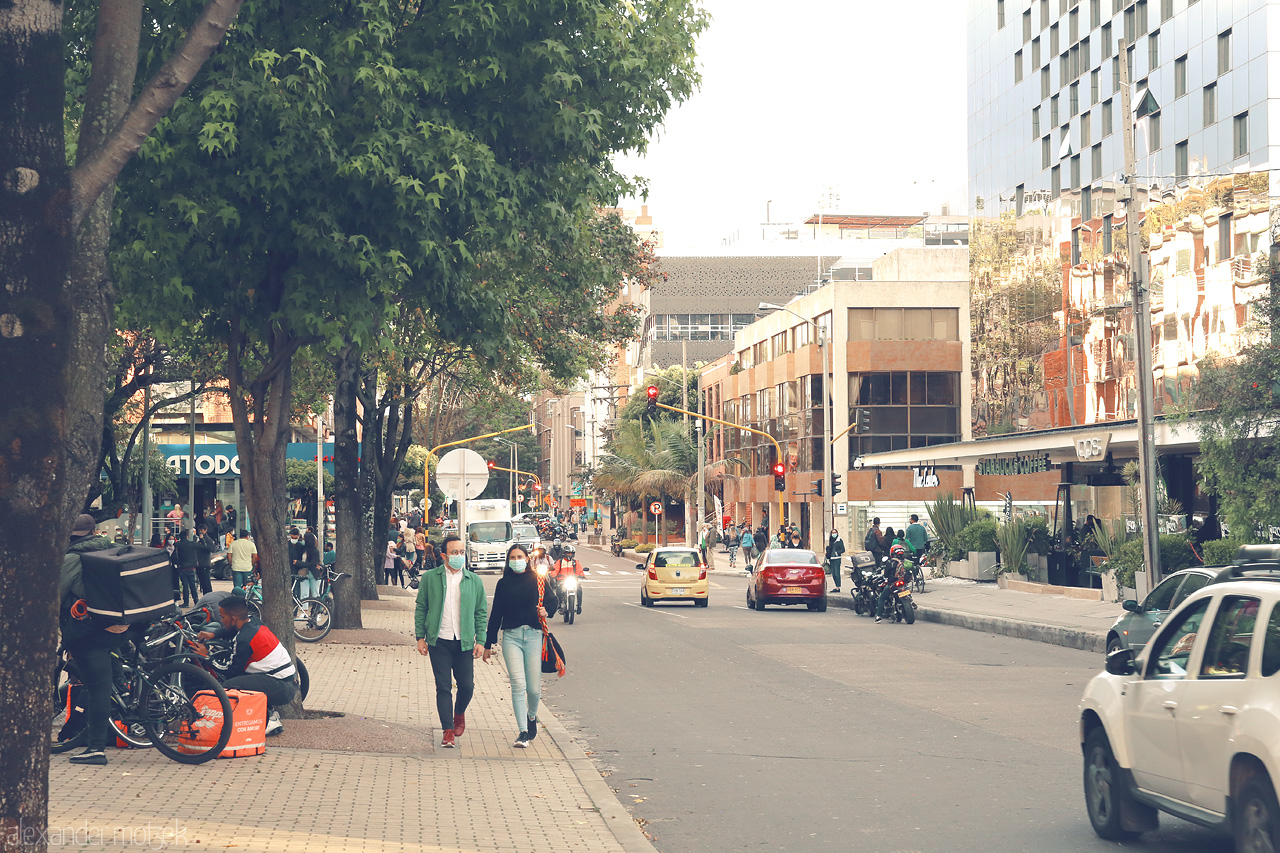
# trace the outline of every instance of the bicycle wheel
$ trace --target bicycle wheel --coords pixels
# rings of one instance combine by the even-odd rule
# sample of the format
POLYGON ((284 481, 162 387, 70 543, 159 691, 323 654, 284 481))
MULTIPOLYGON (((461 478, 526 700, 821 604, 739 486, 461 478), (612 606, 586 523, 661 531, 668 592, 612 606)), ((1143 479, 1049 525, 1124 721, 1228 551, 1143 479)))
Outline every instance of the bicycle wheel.
POLYGON ((224 689, 209 673, 191 664, 171 663, 159 667, 149 675, 138 710, 148 737, 157 749, 168 758, 183 764, 200 764, 217 757, 228 744, 232 731, 232 706, 224 689))
POLYGON ((316 642, 327 636, 332 627, 330 611, 328 607, 324 602, 314 598, 309 598, 302 601, 300 606, 295 610, 294 623, 295 638, 305 642, 316 642))
POLYGON ((304 702, 309 691, 309 673, 301 659, 295 656, 293 659, 298 673, 299 695, 304 702))

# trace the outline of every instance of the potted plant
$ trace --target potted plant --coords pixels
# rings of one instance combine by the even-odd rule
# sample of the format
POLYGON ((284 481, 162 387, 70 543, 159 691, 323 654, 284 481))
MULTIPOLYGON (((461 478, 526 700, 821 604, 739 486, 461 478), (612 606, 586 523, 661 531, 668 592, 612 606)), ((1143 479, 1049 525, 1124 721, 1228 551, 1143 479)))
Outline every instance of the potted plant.
POLYGON ((1008 580, 1025 580, 1026 557, 1029 541, 1028 530, 1021 520, 1015 519, 997 528, 996 539, 1001 554, 998 581, 1004 589, 1008 580))

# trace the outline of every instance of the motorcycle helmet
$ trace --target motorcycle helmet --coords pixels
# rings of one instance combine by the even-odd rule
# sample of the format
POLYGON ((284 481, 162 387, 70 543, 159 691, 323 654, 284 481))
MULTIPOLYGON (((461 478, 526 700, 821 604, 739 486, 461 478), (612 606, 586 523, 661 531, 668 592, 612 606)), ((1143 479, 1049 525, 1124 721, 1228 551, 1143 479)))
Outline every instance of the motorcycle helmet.
POLYGON ((905 546, 900 543, 896 543, 891 547, 889 552, 891 557, 904 558, 908 552, 905 546))
POLYGON ((565 544, 562 549, 562 552, 565 559, 571 560, 575 558, 576 554, 576 549, 574 545, 570 544, 565 544))

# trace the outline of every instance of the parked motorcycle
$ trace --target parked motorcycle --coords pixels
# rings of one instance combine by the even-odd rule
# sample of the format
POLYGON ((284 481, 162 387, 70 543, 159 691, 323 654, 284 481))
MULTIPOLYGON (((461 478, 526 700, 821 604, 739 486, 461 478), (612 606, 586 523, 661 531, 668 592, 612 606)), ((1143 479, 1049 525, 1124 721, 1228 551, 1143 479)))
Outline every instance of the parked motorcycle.
POLYGON ((876 585, 876 574, 874 561, 860 563, 856 555, 851 558, 850 581, 852 586, 854 610, 857 615, 864 615, 873 616, 876 608, 876 596, 878 592, 876 585))

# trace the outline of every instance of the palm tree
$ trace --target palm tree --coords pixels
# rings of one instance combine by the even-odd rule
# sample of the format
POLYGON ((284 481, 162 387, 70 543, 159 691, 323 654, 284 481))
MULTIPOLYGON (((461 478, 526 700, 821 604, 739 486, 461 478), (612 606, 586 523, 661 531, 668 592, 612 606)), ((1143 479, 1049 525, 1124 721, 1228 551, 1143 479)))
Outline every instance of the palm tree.
MULTIPOLYGON (((679 497, 685 500, 696 500, 698 473, 697 462, 698 458, 697 445, 681 422, 664 420, 645 422, 628 420, 621 423, 594 473, 593 485, 616 494, 638 499, 679 497)), ((733 478, 728 468, 744 464, 736 456, 704 466, 704 480, 708 489, 733 478)), ((666 526, 660 520, 659 528, 662 532, 662 544, 666 544, 666 526)), ((687 539, 692 532, 686 531, 687 539)))

